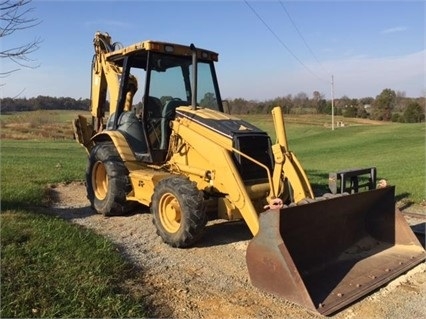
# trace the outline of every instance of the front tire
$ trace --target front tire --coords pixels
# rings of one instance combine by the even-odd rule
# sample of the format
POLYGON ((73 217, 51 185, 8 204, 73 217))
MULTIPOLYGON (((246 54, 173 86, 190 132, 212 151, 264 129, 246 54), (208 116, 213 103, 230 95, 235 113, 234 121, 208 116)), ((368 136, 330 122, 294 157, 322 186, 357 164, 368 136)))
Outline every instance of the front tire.
POLYGON ((117 151, 113 143, 109 142, 104 142, 96 145, 92 150, 90 154, 86 171, 86 179, 87 197, 95 210, 105 216, 112 216, 123 215, 129 212, 132 206, 131 203, 126 201, 126 194, 131 190, 131 186, 128 175, 129 173, 117 151))
POLYGON ((195 184, 186 178, 177 176, 173 176, 160 181, 155 188, 152 198, 151 211, 153 215, 153 222, 157 229, 157 233, 163 240, 166 243, 173 247, 178 247, 182 248, 191 246, 200 238, 207 222, 207 217, 205 211, 204 200, 202 192, 197 189, 195 184))

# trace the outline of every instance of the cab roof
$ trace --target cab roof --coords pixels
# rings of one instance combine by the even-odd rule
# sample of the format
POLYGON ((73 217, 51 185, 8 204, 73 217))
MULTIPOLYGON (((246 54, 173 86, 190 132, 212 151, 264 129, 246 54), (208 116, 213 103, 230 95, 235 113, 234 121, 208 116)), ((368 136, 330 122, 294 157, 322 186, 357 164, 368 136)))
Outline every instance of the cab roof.
MULTIPOLYGON (((183 56, 192 57, 192 51, 191 46, 187 46, 179 44, 171 43, 148 40, 146 41, 142 41, 125 47, 105 54, 106 61, 113 61, 117 62, 123 59, 127 56, 146 56, 149 51, 154 52, 173 55, 178 56, 183 56)), ((205 61, 211 61, 218 62, 218 53, 212 51, 199 48, 196 48, 197 55, 197 59, 205 61)))

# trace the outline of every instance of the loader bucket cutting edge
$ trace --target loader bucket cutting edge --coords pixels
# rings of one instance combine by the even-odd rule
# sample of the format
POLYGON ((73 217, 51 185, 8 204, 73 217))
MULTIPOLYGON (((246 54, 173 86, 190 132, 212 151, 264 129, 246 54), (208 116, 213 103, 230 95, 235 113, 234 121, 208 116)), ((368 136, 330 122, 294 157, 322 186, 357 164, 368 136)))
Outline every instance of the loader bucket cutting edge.
POLYGON ((270 210, 260 214, 260 228, 258 233, 249 243, 246 254, 246 261, 251 282, 255 287, 301 305, 310 310, 326 315, 332 314, 402 274, 417 265, 426 258, 426 252, 400 212, 395 206, 394 186, 345 196, 279 210, 270 210))

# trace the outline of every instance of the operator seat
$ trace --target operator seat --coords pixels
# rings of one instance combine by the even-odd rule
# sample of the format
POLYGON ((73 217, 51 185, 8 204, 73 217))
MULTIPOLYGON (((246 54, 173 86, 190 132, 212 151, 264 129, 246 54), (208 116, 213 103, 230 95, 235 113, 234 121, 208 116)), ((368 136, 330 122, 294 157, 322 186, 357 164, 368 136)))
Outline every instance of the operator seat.
POLYGON ((157 119, 161 118, 162 110, 163 107, 161 101, 157 98, 152 96, 148 96, 148 97, 145 102, 145 98, 144 100, 144 108, 147 110, 144 110, 144 116, 147 116, 148 119, 157 119))
POLYGON ((161 120, 161 140, 160 149, 164 150, 168 148, 168 143, 171 132, 170 121, 174 119, 175 117, 176 111, 175 111, 178 106, 182 106, 188 104, 187 102, 177 98, 176 98, 167 102, 164 108, 163 108, 161 120))
POLYGON ((162 110, 163 106, 161 102, 158 98, 151 96, 147 96, 149 97, 143 99, 143 122, 146 127, 147 136, 151 151, 155 151, 159 149, 159 146, 161 142, 161 135, 160 137, 161 131, 160 126, 162 114, 162 110))
MULTIPOLYGON (((118 120, 117 125, 117 130, 121 132, 124 136, 129 144, 134 153, 136 157, 143 160, 149 157, 147 143, 145 133, 141 124, 136 115, 133 111, 126 111, 121 114, 118 120)), ((110 117, 107 123, 106 127, 107 131, 113 129, 113 125, 115 116, 114 112, 110 117)))

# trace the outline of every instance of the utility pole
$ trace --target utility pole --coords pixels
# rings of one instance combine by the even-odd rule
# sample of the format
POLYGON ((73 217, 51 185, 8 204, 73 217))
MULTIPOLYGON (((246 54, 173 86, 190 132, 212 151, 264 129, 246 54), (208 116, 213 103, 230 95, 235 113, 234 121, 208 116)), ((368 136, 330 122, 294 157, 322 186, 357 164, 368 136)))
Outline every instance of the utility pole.
POLYGON ((334 77, 335 76, 331 75, 331 105, 332 111, 331 109, 332 113, 332 129, 334 132, 334 77))

